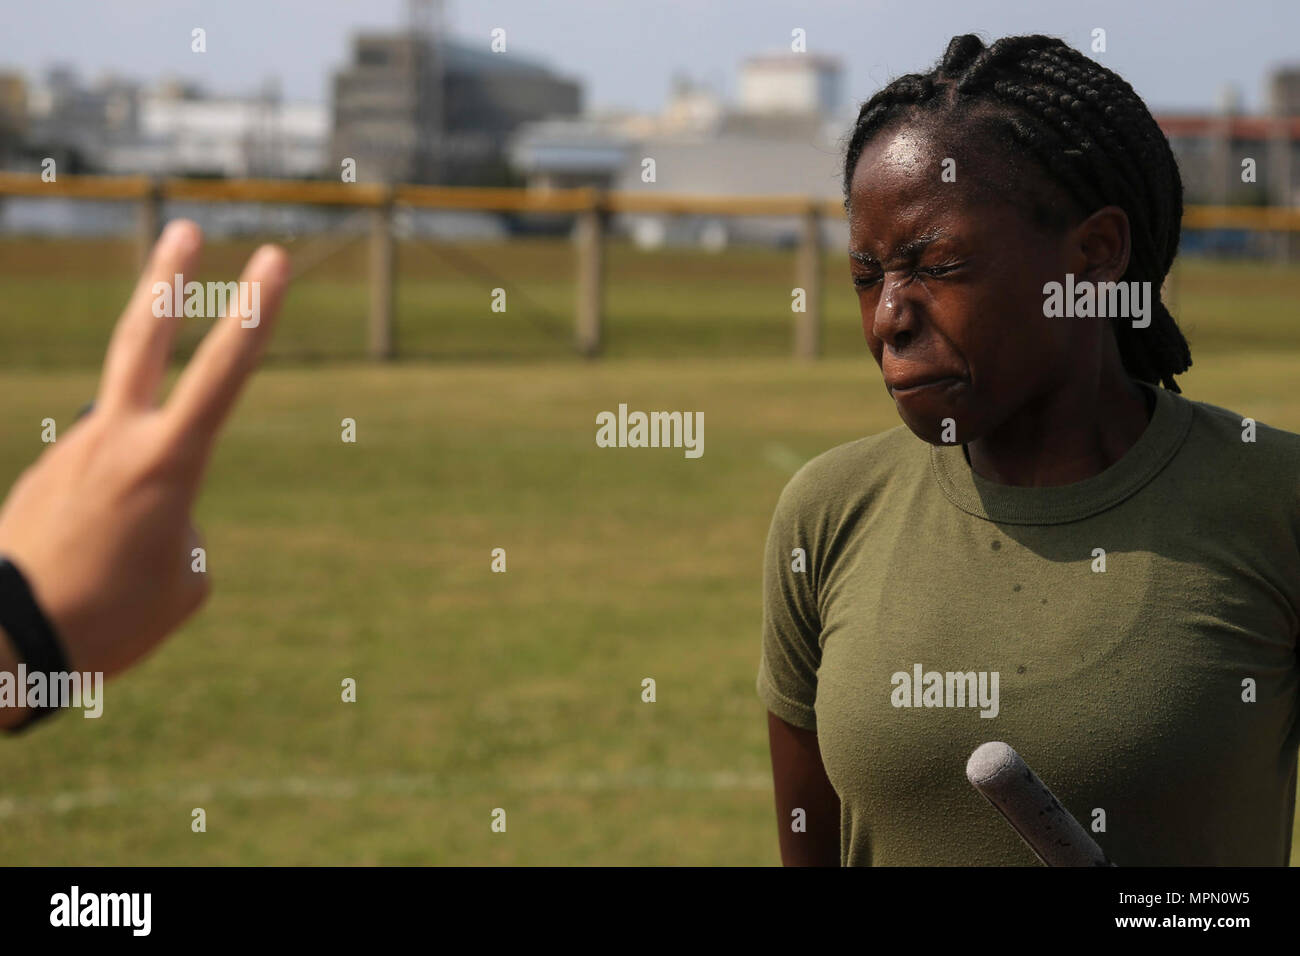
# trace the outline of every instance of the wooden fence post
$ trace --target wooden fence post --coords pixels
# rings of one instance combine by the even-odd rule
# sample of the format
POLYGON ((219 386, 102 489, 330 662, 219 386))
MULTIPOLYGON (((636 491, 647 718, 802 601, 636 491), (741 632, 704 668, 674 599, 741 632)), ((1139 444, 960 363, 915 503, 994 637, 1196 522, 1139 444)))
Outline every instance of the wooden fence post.
POLYGON ((370 301, 368 335, 369 356, 372 360, 390 360, 394 354, 394 302, 395 258, 392 222, 393 216, 393 196, 389 188, 379 204, 371 210, 370 264, 370 301))
POLYGON ((152 248, 160 233, 161 225, 162 190, 160 180, 153 178, 144 197, 141 198, 137 211, 136 236, 138 271, 142 271, 147 265, 152 248))
POLYGON ((601 349, 603 324, 604 240, 606 209, 603 194, 593 189, 590 205, 579 213, 577 219, 577 259, 575 335, 577 350, 585 357, 595 357, 601 349))
POLYGON ((818 208, 813 204, 803 213, 801 235, 796 264, 796 287, 804 289, 804 312, 795 312, 794 335, 794 354, 797 359, 812 360, 819 356, 821 349, 822 315, 821 264, 821 222, 818 208))

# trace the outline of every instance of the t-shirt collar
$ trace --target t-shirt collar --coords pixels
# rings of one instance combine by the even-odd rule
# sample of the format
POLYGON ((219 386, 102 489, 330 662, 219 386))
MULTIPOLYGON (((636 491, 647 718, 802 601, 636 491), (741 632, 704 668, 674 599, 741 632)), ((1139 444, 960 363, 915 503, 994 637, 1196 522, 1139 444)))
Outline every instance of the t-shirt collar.
POLYGON ((1117 462, 1093 477, 1067 485, 1048 487, 1027 487, 998 484, 975 474, 968 463, 961 444, 931 446, 930 452, 933 475, 950 501, 964 511, 987 520, 1016 524, 1056 524, 1080 520, 1116 506, 1151 481, 1173 457, 1187 436, 1194 412, 1192 402, 1164 388, 1135 380, 1137 385, 1155 392, 1156 402, 1153 414, 1141 436, 1117 462))

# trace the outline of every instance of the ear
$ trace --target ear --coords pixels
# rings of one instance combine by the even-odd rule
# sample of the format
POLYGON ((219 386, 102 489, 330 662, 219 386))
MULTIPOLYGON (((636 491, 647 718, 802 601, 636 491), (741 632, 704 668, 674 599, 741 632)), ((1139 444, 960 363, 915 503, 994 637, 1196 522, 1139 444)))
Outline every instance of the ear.
POLYGON ((1084 264, 1078 279, 1094 282, 1115 282, 1120 280, 1127 269, 1131 252, 1131 235, 1128 217, 1122 208, 1112 205, 1098 210, 1074 227, 1069 241, 1084 264))

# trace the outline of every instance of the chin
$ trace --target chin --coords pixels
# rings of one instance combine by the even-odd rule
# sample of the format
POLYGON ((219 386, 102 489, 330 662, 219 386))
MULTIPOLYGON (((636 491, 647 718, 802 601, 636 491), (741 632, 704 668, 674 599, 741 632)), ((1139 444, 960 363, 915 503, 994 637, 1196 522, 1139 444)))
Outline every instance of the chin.
POLYGON ((962 387, 942 393, 928 393, 893 396, 901 421, 920 439, 934 445, 954 445, 971 441, 978 429, 975 419, 971 412, 962 387))
POLYGON ((945 432, 946 425, 939 420, 929 419, 922 419, 902 413, 899 413, 902 421, 914 435, 923 441, 933 445, 951 445, 965 441, 961 434, 960 428, 955 429, 955 441, 953 439, 954 429, 949 429, 945 432))

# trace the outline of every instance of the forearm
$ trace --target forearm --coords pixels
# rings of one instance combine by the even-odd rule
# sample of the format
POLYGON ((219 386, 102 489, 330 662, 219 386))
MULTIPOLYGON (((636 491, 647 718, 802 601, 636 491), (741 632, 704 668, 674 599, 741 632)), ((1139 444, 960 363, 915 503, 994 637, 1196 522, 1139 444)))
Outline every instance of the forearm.
POLYGON ((840 862, 840 800, 824 769, 816 732, 794 727, 769 711, 768 722, 781 859, 784 866, 838 866, 840 862))
POLYGON ((838 800, 831 800, 816 786, 797 788, 777 800, 780 852, 783 865, 789 867, 838 867, 840 863, 840 808, 838 800), (796 808, 804 811, 804 831, 796 831, 792 825, 796 808))

